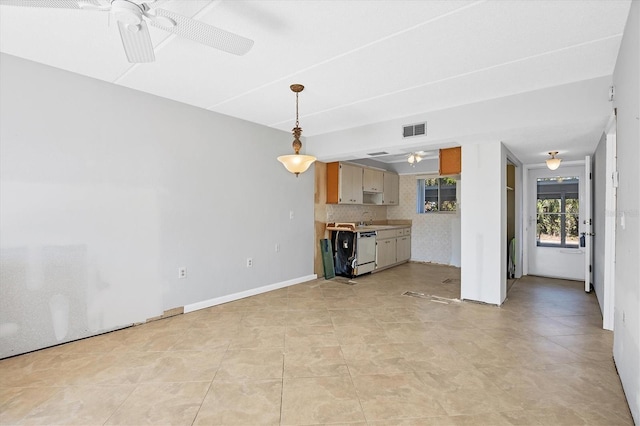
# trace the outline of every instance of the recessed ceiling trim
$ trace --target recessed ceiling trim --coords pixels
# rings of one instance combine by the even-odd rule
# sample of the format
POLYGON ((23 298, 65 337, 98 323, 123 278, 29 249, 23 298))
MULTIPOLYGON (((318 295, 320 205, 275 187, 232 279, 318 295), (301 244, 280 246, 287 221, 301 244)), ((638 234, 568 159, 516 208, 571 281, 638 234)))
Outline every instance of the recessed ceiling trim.
MULTIPOLYGON (((515 64, 569 50, 618 38, 622 38, 623 34, 619 33, 584 42, 578 43, 553 50, 546 51, 541 53, 524 57, 477 69, 424 83, 361 99, 355 101, 307 114, 305 116, 306 118, 319 115, 329 112, 369 102, 398 94, 403 93, 457 79, 499 68, 510 65, 515 64)), ((287 123, 291 120, 285 120, 279 122, 270 124, 269 127, 275 127, 287 123)), ((270 84, 266 84, 262 86, 267 86, 270 84)), ((223 101, 219 105, 227 101, 223 101)), ((242 95, 236 97, 241 97, 242 95)))
MULTIPOLYGON (((226 99, 207 108, 212 110, 222 105, 280 82, 289 80, 300 74, 354 53, 387 40, 414 30, 421 27, 482 4, 487 0, 480 0, 475 2, 458 8, 412 26, 408 27, 396 32, 362 45, 355 48, 309 66, 298 71, 258 86, 243 93, 226 99)), ((288 120, 270 124, 269 127, 274 127, 288 122, 288 120)), ((321 113, 340 108, 338 107, 319 112, 321 113)), ((315 114, 306 114, 307 117, 315 114)))

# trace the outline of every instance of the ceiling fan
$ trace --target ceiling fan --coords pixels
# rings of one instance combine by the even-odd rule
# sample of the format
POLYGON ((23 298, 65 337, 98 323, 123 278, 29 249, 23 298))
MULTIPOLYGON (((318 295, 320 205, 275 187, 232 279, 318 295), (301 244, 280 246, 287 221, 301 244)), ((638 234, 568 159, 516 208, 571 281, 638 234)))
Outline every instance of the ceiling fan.
POLYGON ((149 7, 157 0, 150 0, 145 3, 139 0, 0 0, 0 6, 38 7, 110 12, 112 17, 116 20, 128 62, 135 63, 152 62, 156 59, 147 24, 209 46, 236 55, 245 55, 253 45, 254 41, 238 35, 164 9, 149 7))

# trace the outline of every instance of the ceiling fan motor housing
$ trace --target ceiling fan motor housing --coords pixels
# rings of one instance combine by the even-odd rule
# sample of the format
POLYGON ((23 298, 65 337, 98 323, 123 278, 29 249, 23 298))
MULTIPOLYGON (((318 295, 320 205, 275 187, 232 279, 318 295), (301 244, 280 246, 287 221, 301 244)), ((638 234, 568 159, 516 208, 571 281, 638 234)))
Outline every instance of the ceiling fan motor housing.
POLYGON ((126 25, 129 30, 135 31, 139 30, 139 26, 143 19, 143 14, 150 8, 144 3, 139 4, 126 0, 113 0, 111 4, 112 8, 111 9, 113 16, 116 20, 121 22, 126 25))

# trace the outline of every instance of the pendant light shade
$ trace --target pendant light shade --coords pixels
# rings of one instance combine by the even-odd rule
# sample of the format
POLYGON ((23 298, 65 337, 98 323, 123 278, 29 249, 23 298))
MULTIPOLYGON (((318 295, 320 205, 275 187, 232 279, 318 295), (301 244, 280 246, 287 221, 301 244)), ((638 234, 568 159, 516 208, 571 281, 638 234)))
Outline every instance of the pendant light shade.
POLYGON ((546 162, 547 167, 551 170, 555 170, 559 167, 562 160, 558 158, 555 156, 559 153, 556 151, 551 151, 553 152, 549 152, 549 156, 550 154, 551 158, 547 159, 546 162))
POLYGON ((285 155, 277 157, 277 160, 281 162, 288 171, 295 174, 297 176, 301 173, 305 172, 311 165, 312 163, 316 161, 316 158, 309 155, 293 154, 291 155, 285 155))
POLYGON ((294 84, 290 86, 291 90, 296 93, 296 121, 294 129, 291 130, 294 137, 294 140, 292 144, 295 154, 279 156, 277 160, 281 162, 288 171, 295 174, 297 178, 299 174, 305 172, 316 159, 314 156, 298 154, 302 146, 300 138, 302 130, 299 126, 298 101, 298 95, 304 88, 304 86, 299 84, 294 84))

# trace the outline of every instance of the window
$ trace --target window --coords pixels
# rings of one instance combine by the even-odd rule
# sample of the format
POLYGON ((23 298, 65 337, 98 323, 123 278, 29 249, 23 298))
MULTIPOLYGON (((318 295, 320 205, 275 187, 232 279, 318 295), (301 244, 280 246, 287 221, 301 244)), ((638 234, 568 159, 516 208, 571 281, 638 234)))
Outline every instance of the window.
POLYGON ((455 212, 457 207, 456 186, 456 179, 449 177, 441 177, 443 178, 433 177, 435 178, 418 179, 417 192, 417 213, 444 212, 455 212))
POLYGON ((537 178, 537 246, 578 248, 579 244, 579 177, 556 177, 552 178, 537 178))

